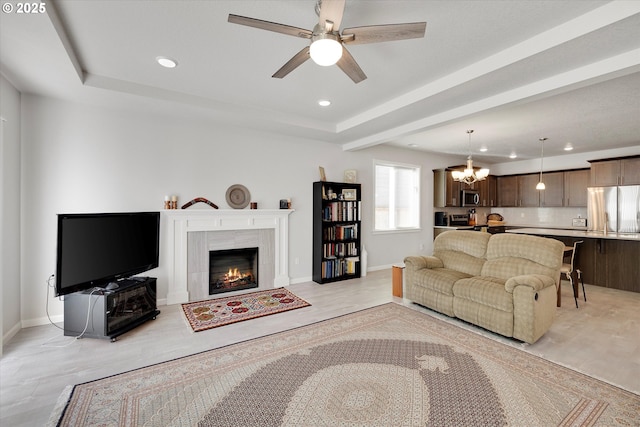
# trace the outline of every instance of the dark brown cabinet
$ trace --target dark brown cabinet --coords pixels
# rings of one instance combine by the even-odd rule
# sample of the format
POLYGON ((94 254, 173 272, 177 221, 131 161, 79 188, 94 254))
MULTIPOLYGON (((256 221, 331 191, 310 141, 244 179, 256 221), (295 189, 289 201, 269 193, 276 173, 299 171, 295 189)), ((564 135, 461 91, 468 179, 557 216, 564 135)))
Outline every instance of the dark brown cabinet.
POLYGON ((497 206, 497 180, 495 176, 490 175, 484 180, 476 183, 479 191, 480 201, 480 207, 493 207, 497 206))
POLYGON ((579 259, 580 263, 580 269, 592 270, 593 275, 584 277, 586 283, 611 288, 635 292, 640 292, 640 283, 637 278, 640 277, 640 264, 638 260, 640 256, 640 242, 610 239, 585 239, 588 243, 579 259))
POLYGON ((599 186, 634 185, 640 185, 640 157, 634 157, 630 158, 616 159, 609 160, 595 161, 591 162, 591 186, 599 186))
POLYGON ((548 173, 543 173, 543 181, 545 184, 545 190, 536 190, 540 196, 540 207, 562 207, 564 204, 564 180, 565 176, 564 172, 550 172, 548 173))
POLYGON ((497 179, 497 192, 498 206, 505 207, 518 207, 518 183, 517 176, 498 176, 497 179))
POLYGON ((539 174, 528 174, 526 175, 521 175, 517 176, 518 190, 518 206, 523 207, 538 207, 540 204, 540 191, 536 190, 536 186, 539 181, 539 174))
POLYGON ((527 174, 525 175, 517 175, 497 177, 497 182, 498 206, 505 207, 538 207, 540 203, 540 196, 539 191, 535 187, 539 180, 539 174, 527 174))
POLYGON ((559 171, 543 173, 543 181, 545 185, 545 190, 537 190, 536 186, 540 179, 540 174, 528 174, 496 177, 497 186, 496 186, 498 206, 505 207, 587 207, 587 187, 589 183, 590 175, 590 169, 559 171))
POLYGON ((586 207, 587 205, 588 188, 590 176, 590 169, 583 169, 581 170, 564 171, 564 206, 569 207, 586 207))
POLYGON ((640 256, 640 242, 636 241, 595 238, 582 238, 555 236, 545 236, 563 241, 568 246, 572 246, 574 242, 580 240, 584 241, 579 246, 576 267, 580 269, 583 281, 588 284, 633 292, 640 292, 640 283, 637 279, 640 275, 640 264, 638 260, 640 256))

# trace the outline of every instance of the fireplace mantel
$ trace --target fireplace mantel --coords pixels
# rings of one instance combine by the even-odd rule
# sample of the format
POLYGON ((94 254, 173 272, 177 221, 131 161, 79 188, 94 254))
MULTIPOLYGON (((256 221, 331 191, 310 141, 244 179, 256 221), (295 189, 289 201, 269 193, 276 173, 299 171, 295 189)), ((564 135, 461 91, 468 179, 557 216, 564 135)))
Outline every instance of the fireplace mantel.
POLYGON ((288 262, 288 217, 294 211, 288 209, 226 210, 194 209, 190 210, 161 210, 161 232, 163 236, 162 240, 161 253, 167 269, 168 283, 167 304, 174 304, 188 302, 189 298, 187 283, 187 237, 189 232, 265 229, 273 229, 275 236, 275 270, 274 287, 288 286, 290 282, 288 262))

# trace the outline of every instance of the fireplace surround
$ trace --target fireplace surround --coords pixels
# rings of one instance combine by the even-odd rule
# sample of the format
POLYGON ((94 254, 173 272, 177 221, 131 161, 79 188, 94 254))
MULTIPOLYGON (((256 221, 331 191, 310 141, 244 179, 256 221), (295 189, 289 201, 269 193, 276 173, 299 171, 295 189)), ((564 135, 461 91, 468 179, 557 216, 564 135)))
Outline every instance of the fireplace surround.
POLYGON ((165 210, 161 212, 161 264, 167 269, 167 304, 176 304, 192 301, 188 284, 189 275, 188 270, 189 261, 188 252, 189 240, 196 240, 197 232, 207 232, 213 241, 217 241, 217 232, 230 232, 244 240, 244 234, 253 232, 257 234, 257 239, 265 242, 265 253, 260 247, 260 268, 264 267, 272 271, 272 278, 265 277, 260 270, 260 289, 288 286, 290 282, 288 262, 289 258, 288 219, 293 210, 288 209, 226 210, 193 209, 191 210, 165 210), (269 252, 272 253, 272 259, 267 262, 269 252))
MULTIPOLYGON (((190 302, 217 297, 210 292, 211 285, 210 270, 211 253, 221 251, 236 251, 254 248, 261 254, 259 261, 255 265, 256 269, 255 274, 260 280, 256 290, 266 290, 272 288, 275 278, 274 233, 273 229, 249 229, 247 230, 221 230, 193 231, 188 233, 187 244, 187 289, 190 302)), ((243 291, 239 288, 227 291, 230 292, 243 291)))

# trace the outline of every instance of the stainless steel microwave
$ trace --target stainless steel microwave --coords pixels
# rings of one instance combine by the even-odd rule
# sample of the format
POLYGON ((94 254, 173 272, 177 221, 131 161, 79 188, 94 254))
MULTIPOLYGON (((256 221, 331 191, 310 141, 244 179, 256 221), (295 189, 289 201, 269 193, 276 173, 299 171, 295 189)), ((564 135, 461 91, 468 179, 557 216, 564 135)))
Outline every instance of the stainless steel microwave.
POLYGON ((479 192, 476 190, 461 190, 461 206, 479 206, 480 202, 479 192))

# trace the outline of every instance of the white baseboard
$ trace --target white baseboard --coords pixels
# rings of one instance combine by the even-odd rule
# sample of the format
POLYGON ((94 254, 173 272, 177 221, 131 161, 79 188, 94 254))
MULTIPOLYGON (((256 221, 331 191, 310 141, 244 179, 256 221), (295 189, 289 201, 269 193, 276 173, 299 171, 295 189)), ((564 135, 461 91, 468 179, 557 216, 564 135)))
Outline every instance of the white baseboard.
POLYGON ((7 344, 12 337, 16 335, 21 328, 21 324, 20 323, 16 323, 6 334, 4 334, 2 340, 3 346, 7 344))
POLYGON ((308 276, 310 277, 304 277, 293 279, 290 282, 290 284, 295 284, 308 282, 312 281, 312 277, 308 276))
POLYGON ((48 317, 45 317, 33 319, 22 320, 21 325, 22 328, 26 328, 29 327, 46 325, 52 323, 60 323, 64 321, 64 315, 56 315, 51 317, 51 322, 48 317))

